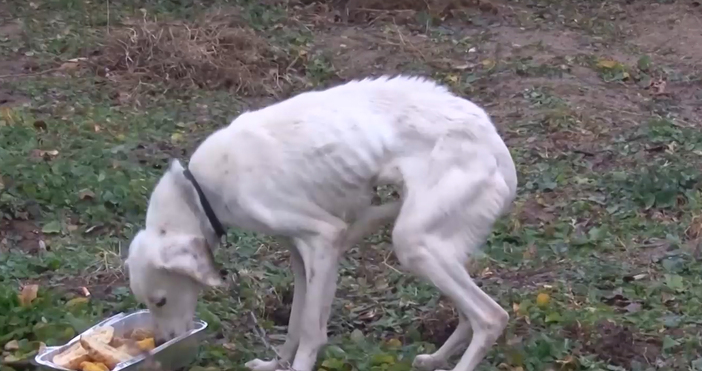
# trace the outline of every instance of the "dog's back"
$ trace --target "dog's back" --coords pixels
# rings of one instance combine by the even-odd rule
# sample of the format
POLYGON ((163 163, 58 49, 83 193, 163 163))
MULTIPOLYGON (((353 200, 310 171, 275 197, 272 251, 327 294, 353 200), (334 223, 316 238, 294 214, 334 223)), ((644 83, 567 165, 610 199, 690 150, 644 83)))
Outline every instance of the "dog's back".
MULTIPOLYGON (((285 199, 307 197, 326 210, 339 217, 346 213, 354 213, 354 208, 370 201, 372 186, 386 184, 405 185, 410 182, 426 180, 429 173, 446 169, 431 169, 441 156, 454 156, 456 161, 496 161, 510 189, 516 186, 513 163, 506 147, 484 110, 469 101, 454 95, 445 88, 423 78, 401 76, 355 81, 322 91, 306 92, 260 110, 243 113, 226 128, 206 140, 192 157, 192 163, 218 158, 215 152, 227 151, 239 167, 246 168, 249 181, 268 184, 270 194, 285 199)), ((241 187, 243 173, 237 170, 238 178, 231 186, 241 187)), ((442 167, 451 162, 442 161, 442 167)))

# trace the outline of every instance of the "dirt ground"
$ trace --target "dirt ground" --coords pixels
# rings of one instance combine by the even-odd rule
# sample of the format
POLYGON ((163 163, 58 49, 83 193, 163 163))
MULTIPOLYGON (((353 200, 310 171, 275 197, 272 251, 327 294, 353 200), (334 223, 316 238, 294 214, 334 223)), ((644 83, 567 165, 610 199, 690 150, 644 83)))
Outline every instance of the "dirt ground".
MULTIPOLYGON (((389 1, 356 0, 340 1, 304 1, 264 1, 262 6, 284 6, 284 15, 264 30, 237 6, 207 9, 202 17, 188 21, 129 16, 80 55, 81 61, 33 58, 22 50, 0 54, 0 109, 20 107, 31 101, 25 93, 1 83, 44 76, 63 77, 94 75, 104 79, 112 88, 110 98, 115 106, 141 107, 147 95, 156 95, 155 90, 184 95, 190 88, 226 92, 237 97, 246 108, 256 108, 311 88, 330 86, 347 80, 384 74, 415 73, 433 77, 486 109, 512 149, 524 157, 520 170, 538 166, 536 158, 552 159, 562 154, 581 154, 595 174, 641 161, 609 149, 610 144, 636 133, 652 116, 670 119, 678 128, 702 128, 702 5, 696 0, 643 1, 631 0, 600 1, 540 0, 389 1)), ((645 363, 661 354, 662 342, 638 331, 635 327, 601 321, 589 327, 568 326, 560 335, 580 342, 579 351, 620 367, 628 367, 632 360, 645 363)), ((515 223, 548 228, 557 218, 564 199, 577 195, 567 188, 541 193, 527 193, 515 208, 515 223)), ((31 254, 37 254, 45 238, 35 216, 27 213, 0 221, 0 253, 12 244, 31 254)), ((549 268, 515 270, 499 267, 477 274, 480 282, 510 288, 536 288, 569 275, 549 268)), ((192 133, 180 147, 167 143, 142 143, 129 155, 141 165, 157 168, 170 156, 184 156, 205 133, 192 133)), ((423 340, 439 345, 449 336, 456 323, 456 312, 444 301, 419 319, 423 340)), ((28 25, 10 15, 0 4, 0 39, 12 45, 22 45, 28 25)), ((280 326, 287 324, 291 297, 289 292, 267 297, 265 317, 280 326)), ((384 251, 352 255, 364 261, 365 276, 374 278, 388 261, 384 251)), ((361 313, 369 328, 381 314, 370 311, 361 313)), ((673 220, 668 213, 648 211, 646 217, 673 220)), ((205 112, 196 121, 204 125, 211 119, 205 112)), ((647 148, 652 153, 671 149, 663 148, 647 148)))

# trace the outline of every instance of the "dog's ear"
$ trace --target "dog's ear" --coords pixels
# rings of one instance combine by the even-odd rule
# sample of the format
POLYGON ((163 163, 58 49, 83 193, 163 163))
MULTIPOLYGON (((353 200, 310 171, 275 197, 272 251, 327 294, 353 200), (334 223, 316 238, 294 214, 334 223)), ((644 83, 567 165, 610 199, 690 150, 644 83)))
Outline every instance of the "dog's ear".
POLYGON ((225 284, 215 266, 213 256, 205 238, 199 237, 188 236, 177 238, 169 242, 168 246, 161 250, 160 258, 156 263, 157 268, 188 276, 205 286, 214 287, 219 287, 225 284))
POLYGON ((172 159, 169 159, 169 166, 167 172, 179 173, 183 174, 182 173, 184 170, 184 168, 178 159, 174 158, 170 158, 172 159))

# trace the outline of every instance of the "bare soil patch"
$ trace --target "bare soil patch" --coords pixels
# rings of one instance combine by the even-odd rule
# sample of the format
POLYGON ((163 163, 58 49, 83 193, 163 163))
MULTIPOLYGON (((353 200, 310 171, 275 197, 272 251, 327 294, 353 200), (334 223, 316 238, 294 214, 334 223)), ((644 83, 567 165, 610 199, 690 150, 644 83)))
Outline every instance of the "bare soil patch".
POLYGON ((32 220, 0 219, 0 251, 7 251, 13 247, 17 248, 26 253, 32 254, 36 254, 40 252, 42 248, 42 244, 45 238, 38 226, 32 220))
POLYGON ((630 368, 633 360, 647 365, 651 360, 655 360, 660 353, 662 345, 658 339, 648 339, 634 329, 608 321, 602 321, 591 327, 576 324, 568 326, 564 329, 564 335, 568 338, 579 341, 581 346, 579 350, 585 354, 595 354, 601 360, 626 369, 630 368))
MULTIPOLYGON (((23 95, 12 90, 0 88, 0 108, 5 107, 9 107, 18 106, 30 102, 29 98, 23 95)), ((1 66, 2 65, 0 62, 0 73, 2 73, 1 66)))

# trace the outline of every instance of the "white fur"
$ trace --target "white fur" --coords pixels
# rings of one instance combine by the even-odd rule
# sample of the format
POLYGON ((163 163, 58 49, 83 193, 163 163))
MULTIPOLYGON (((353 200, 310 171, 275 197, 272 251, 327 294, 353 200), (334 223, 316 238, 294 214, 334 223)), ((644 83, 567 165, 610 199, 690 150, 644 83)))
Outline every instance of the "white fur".
MULTIPOLYGON (((430 370, 444 366, 448 357, 467 345, 467 349, 454 370, 473 371, 505 327, 509 314, 477 287, 463 266, 471 254, 483 244, 496 219, 509 210, 516 193, 517 177, 511 156, 485 111, 426 79, 401 76, 355 81, 324 91, 308 92, 260 110, 243 113, 228 126, 210 135, 192 156, 189 167, 224 225, 278 236, 291 250, 294 277, 294 296, 287 340, 278 353, 298 371, 311 371, 318 351, 327 341, 326 329, 337 281, 337 264, 342 252, 384 223, 394 221, 393 247, 403 268, 429 281, 456 303, 461 322, 452 336, 436 353, 416 357, 415 366, 430 370), (401 201, 371 207, 374 185, 394 184, 402 187, 401 201)), ((183 332, 193 313, 199 288, 222 284, 206 251, 216 245, 214 234, 191 184, 182 176, 182 166, 175 160, 153 192, 147 213, 146 226, 132 241, 127 262, 133 294, 154 312, 160 335, 168 338, 183 332), (169 300, 161 309, 154 306, 164 296, 169 300)), ((280 367, 276 361, 256 360, 246 363, 253 371, 274 370, 280 367)))

